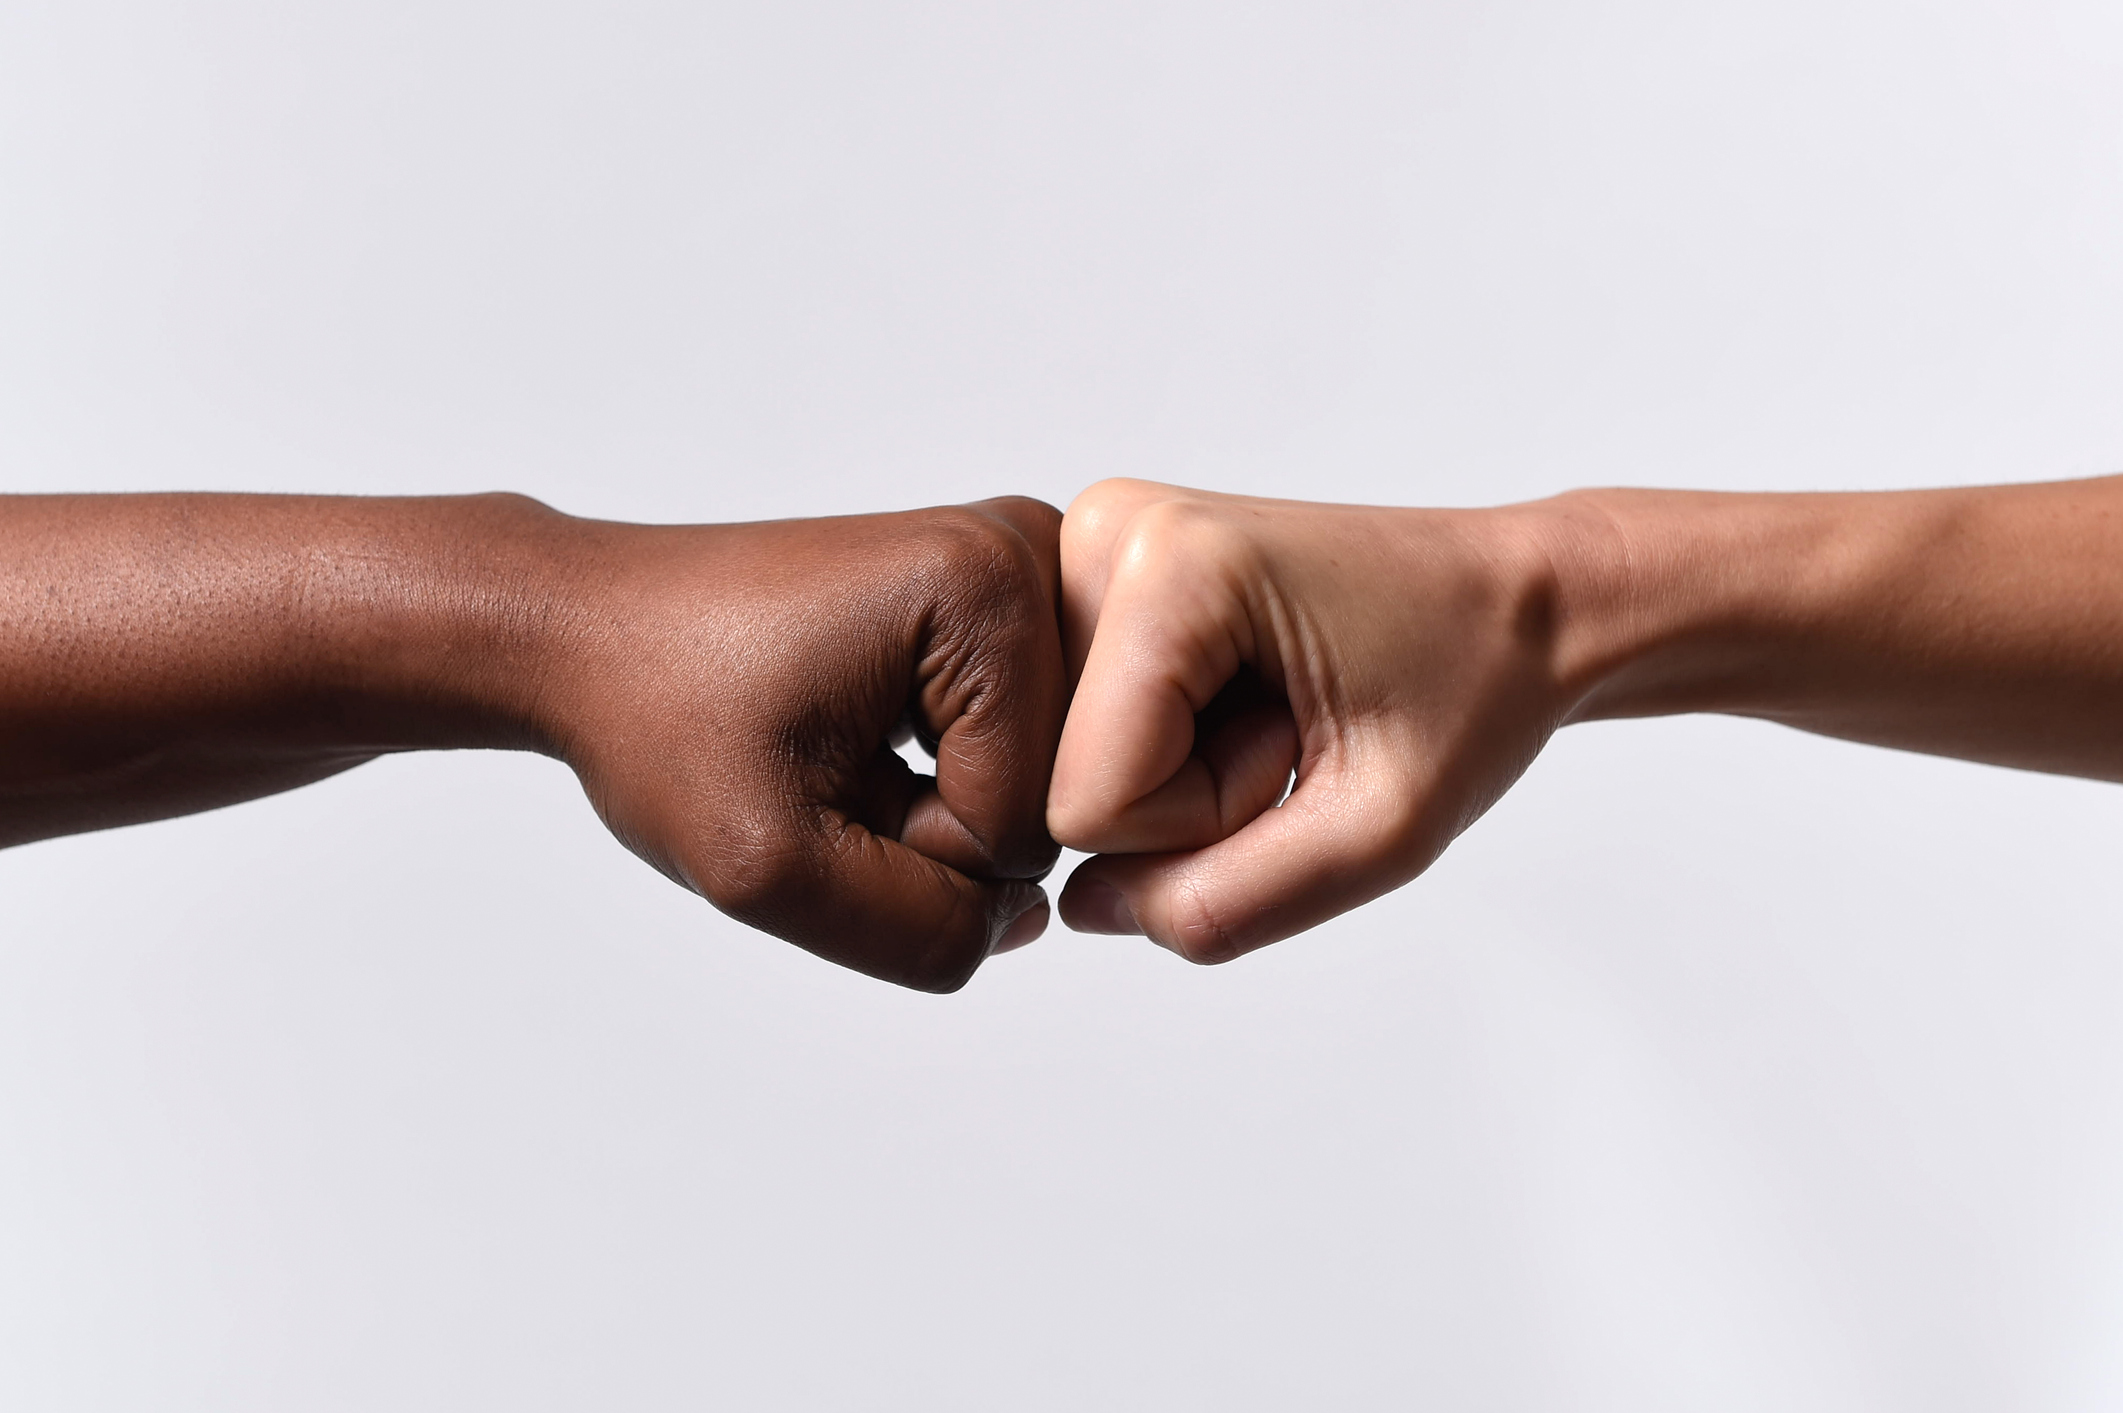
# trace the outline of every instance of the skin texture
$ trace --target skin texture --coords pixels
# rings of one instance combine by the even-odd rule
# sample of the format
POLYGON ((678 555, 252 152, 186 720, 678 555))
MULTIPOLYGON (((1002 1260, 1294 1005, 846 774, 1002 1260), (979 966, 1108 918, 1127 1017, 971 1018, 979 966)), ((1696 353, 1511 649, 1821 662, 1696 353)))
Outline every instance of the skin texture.
POLYGON ((1137 481, 1104 481, 1072 504, 1061 535, 1066 649, 1080 677, 1059 750, 1047 818, 1061 843, 1100 854, 1073 874, 1060 902, 1063 919, 1079 931, 1141 933, 1194 961, 1219 962, 1296 933, 1413 879, 1512 785, 1557 729, 1573 721, 1707 711, 1758 717, 1841 738, 2010 766, 2123 781, 2123 477, 2048 485, 1876 494, 1746 495, 1590 490, 1527 505, 1469 512, 1355 507, 1226 496, 1137 481))
POLYGON ((391 751, 467 747, 537 750, 567 761, 613 833, 655 867, 736 918, 871 975, 934 992, 961 987, 988 954, 1035 938, 1049 915, 1039 883, 1058 853, 1044 826, 1044 796, 1068 694, 1056 613, 1058 511, 1022 498, 890 515, 724 526, 636 526, 574 519, 517 496, 405 499, 152 495, 0 497, 0 845, 167 817, 298 787, 391 751), (935 777, 914 773, 890 747, 910 729, 934 749, 935 777))

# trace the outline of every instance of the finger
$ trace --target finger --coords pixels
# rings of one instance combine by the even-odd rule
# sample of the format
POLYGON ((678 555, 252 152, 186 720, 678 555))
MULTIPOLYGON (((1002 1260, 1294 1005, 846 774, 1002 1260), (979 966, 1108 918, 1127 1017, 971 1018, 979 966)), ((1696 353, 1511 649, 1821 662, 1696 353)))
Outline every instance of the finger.
POLYGON ((1194 847, 1225 836, 1264 804, 1255 771, 1272 774, 1277 754, 1286 779, 1295 736, 1279 737, 1265 718, 1244 722, 1212 752, 1196 752, 1196 718, 1258 653, 1243 582, 1248 567, 1202 539, 1206 532, 1181 502, 1161 502, 1141 510, 1114 546, 1093 638, 1068 711, 1048 800, 1048 826, 1063 844, 1088 851, 1131 852, 1194 847))
POLYGON ((1295 934, 1401 885, 1433 857, 1404 802, 1357 782, 1399 772, 1352 771, 1345 767, 1314 771, 1281 807, 1265 811, 1228 839, 1195 851, 1138 855, 1101 855, 1078 868, 1062 893, 1059 912, 1071 928, 1086 932, 1140 933, 1194 962, 1221 962, 1295 934))
POLYGON ((1192 493, 1178 487, 1142 480, 1114 478, 1099 482, 1076 497, 1063 520, 1059 540, 1063 641, 1072 679, 1082 671, 1098 621, 1116 542, 1137 513, 1151 505, 1192 493))
POLYGON ((1124 809, 1082 843, 1064 837, 1069 846, 1116 853, 1146 853, 1205 847, 1228 837, 1283 798, 1300 753, 1299 729, 1286 704, 1276 700, 1248 704, 1214 721, 1215 707, 1198 715, 1192 728, 1196 740, 1190 754, 1165 782, 1124 809))
POLYGON ((1213 798, 1213 805, 1198 812, 1201 817, 1214 816, 1214 832, 1187 845, 1147 840, 1148 851, 1205 846, 1231 836, 1263 811, 1278 804, 1286 794, 1300 760, 1301 743, 1298 725, 1289 707, 1281 698, 1243 700, 1220 715, 1219 704, 1234 691, 1228 687, 1197 720, 1195 755, 1213 798))
POLYGON ((1060 535, 1064 515, 1053 506, 1034 498, 1019 496, 1004 496, 971 503, 970 508, 1007 526, 1016 533, 1032 556, 1039 573, 1049 611, 1053 613, 1061 598, 1060 535))
POLYGON ((1043 935, 1051 918, 1051 907, 1043 895, 1036 904, 1015 919, 991 949, 990 956, 1003 954, 1029 945, 1043 935))
POLYGON ((969 549, 932 605, 917 673, 920 722, 936 736, 935 793, 913 801, 899 837, 910 846, 976 877, 1043 878, 1059 852, 1045 823, 1046 793, 1068 700, 1057 618, 1059 512, 1037 501, 1012 498, 975 507, 994 528, 969 549))
POLYGON ((828 960, 913 989, 942 993, 959 990, 988 955, 1028 943, 1044 928, 1049 913, 1045 895, 1037 885, 1021 881, 985 882, 970 878, 827 807, 796 809, 778 825, 775 842, 742 867, 719 867, 720 884, 709 896, 737 919, 784 938, 828 960))

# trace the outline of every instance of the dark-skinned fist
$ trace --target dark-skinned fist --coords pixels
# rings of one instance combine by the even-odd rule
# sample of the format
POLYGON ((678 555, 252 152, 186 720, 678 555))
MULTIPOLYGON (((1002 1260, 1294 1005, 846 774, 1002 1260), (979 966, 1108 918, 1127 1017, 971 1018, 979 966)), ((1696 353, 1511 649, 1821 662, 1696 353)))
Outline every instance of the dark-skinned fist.
POLYGON ((730 915, 835 962, 910 987, 939 992, 960 988, 989 954, 1036 938, 1050 911, 1039 884, 1058 856, 1044 823, 1046 789, 1068 700, 1057 618, 1059 512, 1037 501, 1010 497, 969 506, 841 518, 693 527, 578 524, 559 650, 539 689, 538 715, 551 747, 575 768, 600 815, 629 848, 730 915), (893 747, 911 729, 935 754, 934 776, 913 771, 893 747))

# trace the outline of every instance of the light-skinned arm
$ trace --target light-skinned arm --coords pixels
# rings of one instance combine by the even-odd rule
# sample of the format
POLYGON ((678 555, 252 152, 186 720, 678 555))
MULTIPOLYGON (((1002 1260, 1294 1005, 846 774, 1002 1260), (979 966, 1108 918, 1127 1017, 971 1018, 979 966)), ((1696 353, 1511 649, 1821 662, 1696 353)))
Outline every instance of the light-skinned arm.
POLYGON ((0 496, 0 845, 184 814, 303 785, 389 752, 452 747, 524 748, 567 760, 613 833, 651 864, 735 916, 850 967, 925 990, 955 989, 992 950, 1031 940, 1048 917, 1039 881, 1056 855, 1043 823, 1044 793, 1067 696, 1055 605, 1057 511, 1026 499, 888 515, 738 525, 644 526, 576 519, 517 496, 394 499, 212 495, 0 496), (915 774, 889 744, 909 726, 937 748, 936 776, 915 774))
POLYGON ((1746 494, 1594 489, 1495 510, 1433 510, 1344 506, 1226 496, 1137 481, 1104 481, 1072 504, 1062 531, 1065 643, 1081 676, 1064 731, 1049 801, 1049 827, 1063 844, 1101 853, 1075 873, 1060 902, 1064 919, 1082 931, 1139 932, 1195 961, 1219 962, 1300 931, 1413 879, 1517 780, 1555 730, 1573 722, 1703 711, 1756 717, 1851 740, 2028 769, 2123 781, 2123 477, 2051 484, 1888 493, 1746 494))

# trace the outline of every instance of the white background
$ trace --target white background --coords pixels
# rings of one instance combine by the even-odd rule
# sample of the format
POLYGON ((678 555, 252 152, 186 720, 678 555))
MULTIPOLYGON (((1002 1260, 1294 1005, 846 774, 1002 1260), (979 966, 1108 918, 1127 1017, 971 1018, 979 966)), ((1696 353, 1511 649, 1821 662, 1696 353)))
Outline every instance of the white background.
MULTIPOLYGON (((1764 725, 1692 719, 1573 728, 1426 879, 1312 934, 1221 970, 1197 971, 1139 941, 1054 934, 942 1000, 871 983, 725 921, 624 854, 551 761, 475 754, 394 760, 263 804, 0 854, 0 1406, 25 1409, 2094 1410, 2123 1402, 2123 790, 1824 743, 1764 725)), ((2105 0, 1972 3, 836 4, 0 0, 0 489, 524 490, 582 514, 720 520, 906 506, 1018 490, 1060 502, 1109 473, 1316 498, 1487 504, 1594 482, 1846 488, 2059 477, 2123 470, 2123 13, 2105 0)))

